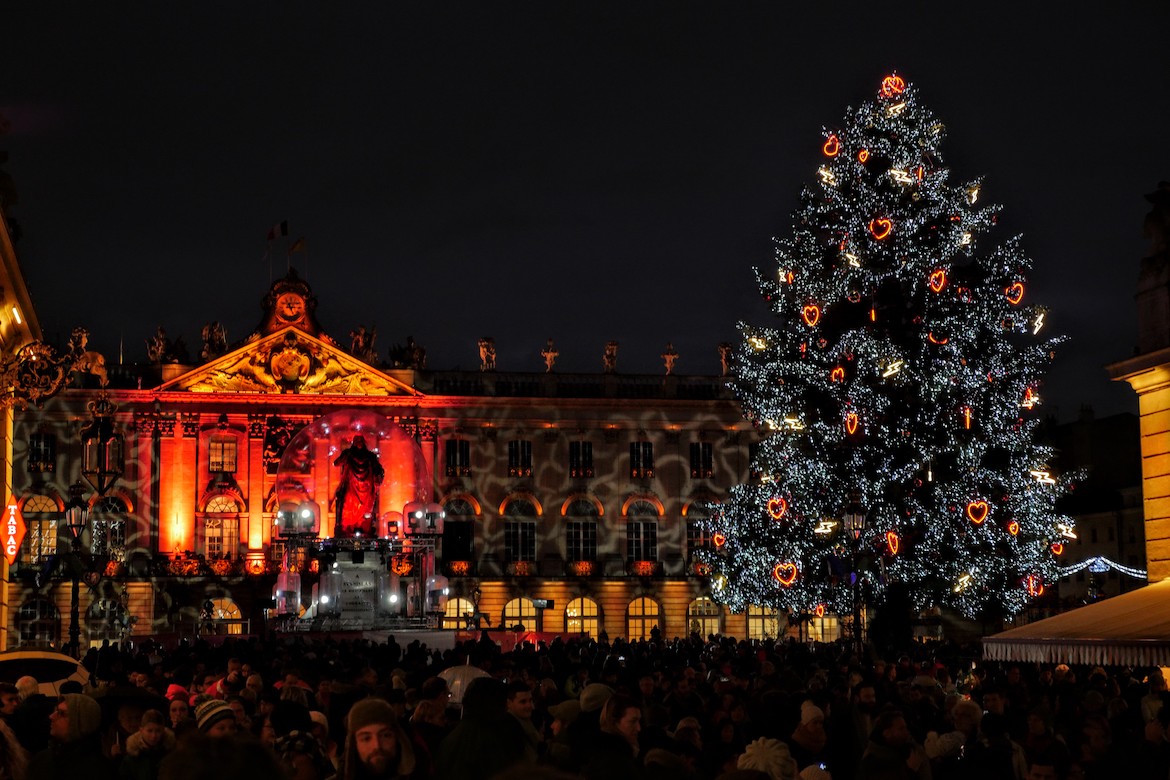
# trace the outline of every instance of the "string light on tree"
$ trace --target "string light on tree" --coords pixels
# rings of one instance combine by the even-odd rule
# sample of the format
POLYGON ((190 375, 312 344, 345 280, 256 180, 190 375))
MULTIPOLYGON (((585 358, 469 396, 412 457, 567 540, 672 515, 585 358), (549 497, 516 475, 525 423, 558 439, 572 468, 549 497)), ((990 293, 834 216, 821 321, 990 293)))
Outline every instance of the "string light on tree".
POLYGON ((1071 521, 1054 509, 1076 476, 1048 470, 1054 453, 1034 440, 1042 379, 1062 338, 1038 338, 1047 313, 1025 295, 1032 264, 1019 239, 994 235, 998 208, 986 203, 982 180, 959 181, 944 163, 945 127, 924 104, 917 88, 896 73, 883 79, 872 97, 807 146, 811 184, 776 245, 776 274, 759 272, 760 290, 776 317, 765 328, 745 324, 732 381, 746 417, 758 424, 760 440, 750 470, 772 477, 739 485, 706 523, 726 541, 697 555, 728 581, 716 597, 737 613, 755 604, 807 615, 819 605, 842 616, 852 613, 855 595, 879 605, 892 583, 903 583, 916 606, 948 605, 972 616, 988 608, 1014 614, 1058 575, 1051 543, 1071 521), (858 558, 876 555, 882 565, 850 569, 858 558))

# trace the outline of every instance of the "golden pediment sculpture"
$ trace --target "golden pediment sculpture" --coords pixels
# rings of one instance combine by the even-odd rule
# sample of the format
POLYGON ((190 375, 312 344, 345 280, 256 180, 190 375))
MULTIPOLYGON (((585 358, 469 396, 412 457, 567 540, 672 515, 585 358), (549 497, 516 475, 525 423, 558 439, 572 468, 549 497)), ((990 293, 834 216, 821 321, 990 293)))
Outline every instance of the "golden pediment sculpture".
POLYGON ((262 393, 353 395, 420 395, 418 391, 354 358, 334 346, 294 328, 289 327, 246 345, 163 385, 162 389, 184 390, 194 392, 262 393))

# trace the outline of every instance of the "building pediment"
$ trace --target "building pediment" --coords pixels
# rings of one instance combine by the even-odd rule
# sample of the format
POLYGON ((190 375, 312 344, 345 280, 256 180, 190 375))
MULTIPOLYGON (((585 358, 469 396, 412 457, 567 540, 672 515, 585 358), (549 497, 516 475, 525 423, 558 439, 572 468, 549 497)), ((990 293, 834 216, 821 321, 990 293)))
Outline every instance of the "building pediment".
POLYGON ((164 383, 158 390, 172 391, 274 394, 396 396, 422 394, 408 385, 385 374, 334 346, 292 325, 250 342, 206 364, 164 383))

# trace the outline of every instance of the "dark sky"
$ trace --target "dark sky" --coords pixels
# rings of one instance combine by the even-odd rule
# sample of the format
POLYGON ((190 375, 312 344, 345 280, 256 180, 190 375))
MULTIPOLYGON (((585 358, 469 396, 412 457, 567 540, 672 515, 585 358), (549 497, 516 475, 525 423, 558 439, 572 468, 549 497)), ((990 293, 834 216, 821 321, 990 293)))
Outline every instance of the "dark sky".
POLYGON ((123 338, 127 363, 145 359, 144 341, 160 323, 198 352, 202 324, 222 320, 232 342, 254 329, 271 276, 287 268, 283 244, 264 260, 266 230, 283 218, 310 249, 294 258, 318 294, 320 323, 344 344, 355 325, 376 326, 381 351, 411 334, 427 348, 430 368, 475 368, 479 336, 495 336, 500 370, 542 370, 539 349, 555 337, 563 370, 600 371, 603 344, 620 341, 619 371, 661 373, 663 345, 675 342, 679 373, 715 373, 717 342, 734 339, 737 318, 760 318, 751 266, 773 267, 771 236, 785 231, 800 189, 816 175, 822 126, 841 123, 847 107, 868 98, 891 68, 917 84, 924 100, 949 127, 943 151, 955 181, 985 175, 985 196, 1003 206, 999 239, 1021 231, 1035 266, 1031 296, 1052 307, 1051 328, 1071 335, 1046 388, 1047 409, 1068 420, 1085 403, 1101 414, 1137 409, 1130 389, 1109 382, 1102 366, 1131 354, 1137 330, 1132 298, 1144 241, 1145 194, 1170 177, 1170 4, 1110 2, 1079 13, 1080 4, 906 3, 582 2, 176 3, 44 3, 27 0, 0 17, 0 110, 12 127, 0 141, 19 189, 20 257, 47 337, 60 337, 81 323, 113 361, 123 338))

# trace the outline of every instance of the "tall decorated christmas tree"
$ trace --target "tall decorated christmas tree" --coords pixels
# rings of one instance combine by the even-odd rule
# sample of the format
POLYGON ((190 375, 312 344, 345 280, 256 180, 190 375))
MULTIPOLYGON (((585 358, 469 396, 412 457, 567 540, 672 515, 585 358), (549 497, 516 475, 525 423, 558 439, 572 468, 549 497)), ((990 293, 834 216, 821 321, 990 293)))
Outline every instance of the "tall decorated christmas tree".
POLYGON ((1042 336, 1046 310, 1029 301, 1027 275, 1032 265, 1016 238, 990 243, 997 208, 983 205, 980 182, 952 183, 939 151, 945 127, 921 104, 916 89, 894 74, 883 81, 876 96, 818 139, 820 165, 793 218, 790 235, 776 240, 776 268, 757 272, 760 291, 776 316, 769 324, 740 324, 743 340, 735 357, 734 385, 745 415, 764 434, 752 461, 750 482, 736 486, 711 518, 712 549, 705 553, 715 597, 737 612, 752 604, 800 613, 850 615, 859 604, 880 605, 899 582, 917 608, 946 604, 972 616, 991 606, 1013 615, 1054 580, 1063 546, 1074 535, 1071 520, 1054 509, 1069 482, 1050 471, 1051 450, 1035 441, 1042 378, 1060 339, 1042 336))

